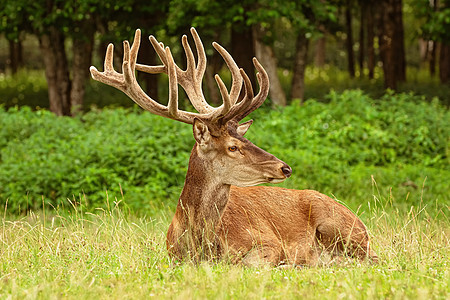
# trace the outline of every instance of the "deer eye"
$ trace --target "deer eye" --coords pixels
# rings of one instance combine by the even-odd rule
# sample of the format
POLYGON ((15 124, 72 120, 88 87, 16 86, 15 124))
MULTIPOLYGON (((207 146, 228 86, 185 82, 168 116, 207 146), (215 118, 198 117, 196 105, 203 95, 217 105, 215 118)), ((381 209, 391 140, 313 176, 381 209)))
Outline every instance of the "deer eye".
POLYGON ((228 149, 230 152, 234 152, 238 150, 238 147, 236 146, 232 146, 228 147, 228 149))

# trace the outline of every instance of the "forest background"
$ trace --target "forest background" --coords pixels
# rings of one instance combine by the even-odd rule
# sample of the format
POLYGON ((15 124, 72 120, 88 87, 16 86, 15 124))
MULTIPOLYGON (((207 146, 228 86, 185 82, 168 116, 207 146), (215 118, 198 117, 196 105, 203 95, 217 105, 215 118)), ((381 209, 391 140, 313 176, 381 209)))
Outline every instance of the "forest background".
MULTIPOLYGON (((450 68, 450 0, 272 0, 211 1, 205 0, 121 1, 0 0, 0 207, 3 211, 0 253, 0 296, 43 298, 57 295, 70 298, 102 294, 117 297, 137 297, 148 296, 219 298, 240 297, 312 297, 447 298, 449 291, 449 214, 450 68), (164 237, 181 190, 193 141, 190 127, 144 112, 122 93, 90 79, 89 68, 92 64, 101 70, 108 42, 115 44, 115 70, 121 70, 122 40, 132 40, 135 29, 140 28, 144 34, 137 62, 154 65, 160 63, 147 38, 151 34, 171 48, 178 66, 186 62, 180 36, 188 33, 192 25, 198 30, 206 49, 208 64, 203 84, 206 97, 214 106, 221 102, 213 76, 218 72, 228 85, 230 76, 220 56, 210 45, 215 40, 229 50, 239 66, 244 68, 256 87, 251 59, 256 55, 268 72, 271 81, 270 94, 264 105, 252 114, 255 123, 247 135, 249 139, 288 163, 293 169, 293 176, 280 185, 289 188, 318 190, 344 203, 366 222, 382 261, 381 267, 359 266, 304 271, 253 270, 222 264, 169 268, 164 237)), ((138 80, 148 94, 164 104, 168 97, 167 76, 139 74, 138 80)), ((192 109, 180 88, 180 107, 192 109)))

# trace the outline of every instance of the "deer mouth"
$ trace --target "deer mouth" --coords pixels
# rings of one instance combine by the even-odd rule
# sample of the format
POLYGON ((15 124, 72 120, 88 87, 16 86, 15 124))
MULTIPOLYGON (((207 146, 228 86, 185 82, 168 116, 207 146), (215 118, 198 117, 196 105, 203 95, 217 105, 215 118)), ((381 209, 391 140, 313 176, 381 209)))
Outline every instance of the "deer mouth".
POLYGON ((283 182, 286 178, 287 177, 281 178, 268 177, 267 180, 270 183, 279 183, 283 182))

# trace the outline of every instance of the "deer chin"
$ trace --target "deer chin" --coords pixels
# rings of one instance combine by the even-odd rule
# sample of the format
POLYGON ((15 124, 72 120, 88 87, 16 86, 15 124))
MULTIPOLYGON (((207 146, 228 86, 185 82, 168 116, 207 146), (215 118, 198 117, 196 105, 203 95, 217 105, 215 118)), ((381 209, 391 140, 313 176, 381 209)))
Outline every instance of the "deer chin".
POLYGON ((240 180, 236 182, 231 183, 231 185, 237 186, 240 187, 248 187, 255 186, 260 184, 271 183, 280 183, 282 182, 287 178, 265 177, 263 178, 262 178, 254 180, 240 180))
POLYGON ((279 183, 283 182, 286 178, 287 177, 281 178, 277 178, 269 177, 268 179, 267 177, 267 182, 270 183, 279 183))

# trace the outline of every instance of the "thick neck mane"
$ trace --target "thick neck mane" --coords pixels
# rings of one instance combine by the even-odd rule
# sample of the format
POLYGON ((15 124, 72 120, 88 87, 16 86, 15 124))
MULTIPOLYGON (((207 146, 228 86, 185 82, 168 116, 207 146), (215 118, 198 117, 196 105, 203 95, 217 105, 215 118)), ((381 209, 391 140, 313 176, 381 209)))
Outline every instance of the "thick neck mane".
POLYGON ((220 220, 229 198, 230 190, 230 185, 223 184, 216 178, 212 174, 203 160, 198 155, 196 143, 191 153, 189 164, 184 186, 178 203, 174 217, 168 231, 167 238, 167 243, 169 250, 177 257, 181 258, 186 257, 186 252, 204 246, 206 241, 211 247, 211 243, 216 244, 215 228, 220 220), (193 249, 185 249, 186 246, 193 249))

